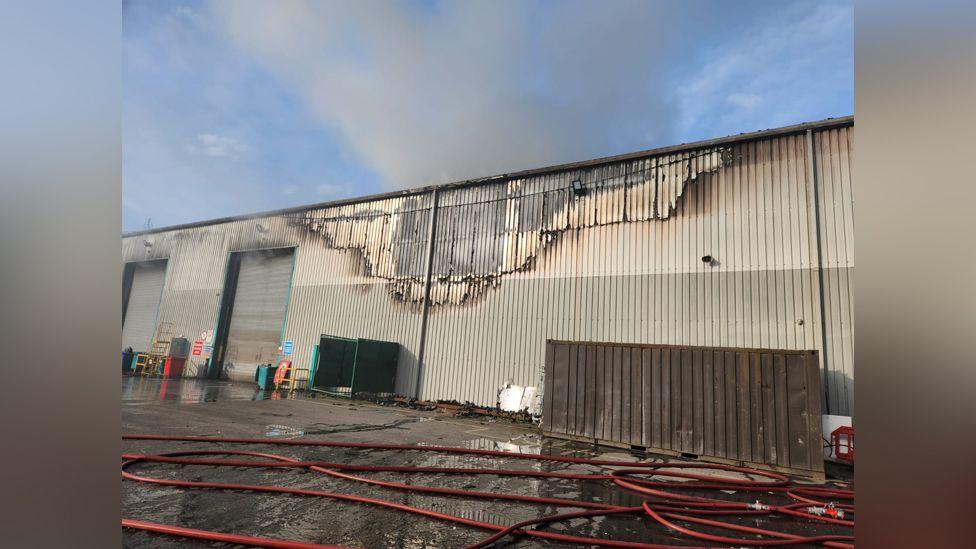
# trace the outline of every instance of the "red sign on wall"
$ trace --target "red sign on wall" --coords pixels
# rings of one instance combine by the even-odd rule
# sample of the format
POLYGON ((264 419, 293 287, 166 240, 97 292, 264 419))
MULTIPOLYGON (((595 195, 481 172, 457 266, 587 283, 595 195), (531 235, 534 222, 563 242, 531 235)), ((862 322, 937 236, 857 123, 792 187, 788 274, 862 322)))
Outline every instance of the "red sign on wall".
POLYGON ((192 349, 192 356, 201 356, 203 347, 204 343, 203 340, 195 340, 192 349))

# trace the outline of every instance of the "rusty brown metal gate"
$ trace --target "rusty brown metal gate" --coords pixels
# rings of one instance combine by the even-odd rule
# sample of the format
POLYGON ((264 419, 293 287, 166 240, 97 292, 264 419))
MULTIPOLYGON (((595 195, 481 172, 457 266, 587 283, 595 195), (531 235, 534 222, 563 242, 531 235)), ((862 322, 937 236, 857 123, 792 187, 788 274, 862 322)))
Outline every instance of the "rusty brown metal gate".
POLYGON ((546 350, 543 428, 545 435, 673 455, 692 455, 707 461, 742 463, 751 466, 822 477, 821 388, 817 351, 801 351, 555 341, 548 340, 546 350))

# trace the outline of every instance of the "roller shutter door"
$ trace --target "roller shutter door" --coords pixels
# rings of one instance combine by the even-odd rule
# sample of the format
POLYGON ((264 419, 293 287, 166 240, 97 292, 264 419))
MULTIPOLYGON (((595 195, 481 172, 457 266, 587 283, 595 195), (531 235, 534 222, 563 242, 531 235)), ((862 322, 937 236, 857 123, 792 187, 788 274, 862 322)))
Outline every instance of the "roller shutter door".
POLYGON ((132 282, 123 323, 122 338, 122 348, 130 347, 137 352, 144 352, 149 350, 152 339, 155 334, 157 315, 165 279, 166 261, 145 262, 133 264, 132 282))
POLYGON ((292 273, 294 249, 249 251, 242 254, 238 279, 228 331, 227 344, 224 365, 227 375, 232 379, 253 381, 256 368, 260 364, 276 362, 292 273))

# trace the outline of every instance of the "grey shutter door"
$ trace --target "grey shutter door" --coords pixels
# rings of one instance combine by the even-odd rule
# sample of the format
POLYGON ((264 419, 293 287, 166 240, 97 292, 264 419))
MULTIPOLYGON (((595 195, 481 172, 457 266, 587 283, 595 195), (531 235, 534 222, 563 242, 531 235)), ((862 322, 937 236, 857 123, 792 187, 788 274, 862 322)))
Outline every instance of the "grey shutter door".
POLYGON ((123 323, 122 338, 122 348, 131 347, 136 352, 147 352, 150 348, 152 339, 155 334, 157 314, 159 306, 165 278, 166 264, 165 260, 148 263, 138 263, 134 265, 132 282, 126 311, 123 323))
POLYGON ((241 259, 240 270, 230 319, 225 357, 225 370, 231 379, 253 381, 256 368, 259 364, 276 363, 292 271, 294 249, 266 250, 244 253, 241 259))

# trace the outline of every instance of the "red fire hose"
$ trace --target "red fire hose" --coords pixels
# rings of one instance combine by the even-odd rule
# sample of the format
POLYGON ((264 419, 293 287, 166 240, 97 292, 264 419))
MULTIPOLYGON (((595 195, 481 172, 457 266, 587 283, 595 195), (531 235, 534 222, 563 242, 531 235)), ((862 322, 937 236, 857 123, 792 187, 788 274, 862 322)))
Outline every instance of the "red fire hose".
MULTIPOLYGON (((853 535, 798 535, 704 518, 710 516, 776 515, 780 517, 853 528, 853 490, 791 484, 785 475, 742 467, 700 463, 633 463, 562 456, 521 454, 499 451, 444 447, 321 441, 232 438, 130 434, 122 439, 227 444, 258 444, 283 446, 356 448, 370 450, 397 450, 496 457, 588 465, 608 469, 605 473, 585 474, 508 469, 484 469, 358 465, 321 461, 304 461, 269 453, 228 450, 200 450, 154 454, 123 454, 122 472, 123 479, 159 485, 188 488, 273 493, 328 498, 388 508, 494 532, 491 536, 468 548, 483 548, 511 534, 558 542, 623 548, 658 549, 676 547, 672 545, 653 544, 560 534, 526 527, 579 518, 621 514, 644 515, 671 531, 700 541, 743 546, 779 546, 806 543, 838 548, 853 548, 853 535), (306 469, 339 478, 402 491, 583 508, 587 510, 532 519, 508 526, 483 522, 380 499, 333 492, 268 485, 235 484, 162 479, 133 474, 127 470, 139 463, 166 463, 184 465, 306 469), (593 502, 403 484, 355 475, 348 471, 510 476, 607 481, 621 488, 648 497, 641 506, 627 507, 593 502), (784 505, 747 504, 684 494, 674 490, 702 490, 780 493, 798 502, 784 505), (701 532, 679 523, 687 523, 774 539, 736 538, 701 532), (692 472, 683 469, 708 469, 757 476, 763 480, 718 477, 692 472), (651 480, 655 478, 681 479, 676 481, 651 480), (220 459, 204 456, 239 456, 220 459)), ((206 531, 123 518, 123 527, 185 537, 255 546, 291 549, 335 547, 308 543, 206 531)))

